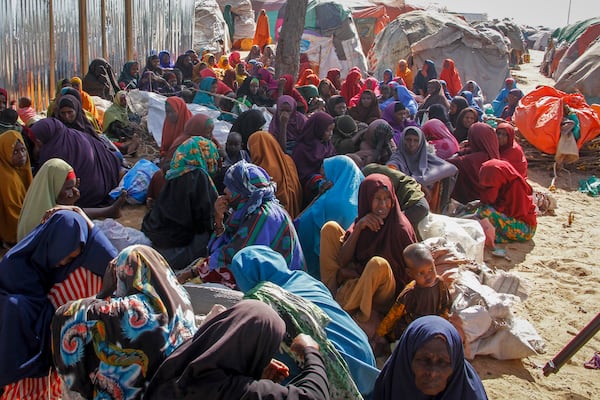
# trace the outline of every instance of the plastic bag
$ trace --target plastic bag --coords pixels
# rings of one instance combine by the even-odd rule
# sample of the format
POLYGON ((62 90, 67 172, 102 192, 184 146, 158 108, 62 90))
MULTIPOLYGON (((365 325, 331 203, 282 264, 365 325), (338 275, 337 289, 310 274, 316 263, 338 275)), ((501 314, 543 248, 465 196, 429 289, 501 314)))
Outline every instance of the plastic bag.
POLYGON ((555 157, 556 162, 559 164, 567 164, 575 162, 579 159, 579 151, 573 132, 574 121, 563 119, 561 126, 561 133, 558 142, 555 157))
POLYGON ((113 219, 108 218, 104 220, 94 220, 94 224, 101 230, 119 252, 129 246, 138 244, 150 246, 152 245, 150 239, 146 237, 144 233, 133 228, 124 226, 113 219))
POLYGON ((127 190, 127 202, 134 205, 141 204, 145 204, 149 184, 152 177, 160 168, 153 163, 145 159, 140 159, 125 175, 121 180, 118 187, 112 190, 109 194, 113 199, 117 199, 120 195, 122 190, 127 190))

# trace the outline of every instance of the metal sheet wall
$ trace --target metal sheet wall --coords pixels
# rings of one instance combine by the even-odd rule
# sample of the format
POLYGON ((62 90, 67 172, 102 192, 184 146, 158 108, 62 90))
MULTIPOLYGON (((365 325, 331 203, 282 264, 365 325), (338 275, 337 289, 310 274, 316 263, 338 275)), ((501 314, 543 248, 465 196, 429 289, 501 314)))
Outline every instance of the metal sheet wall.
MULTIPOLYGON (((27 96, 33 99, 35 109, 43 110, 54 95, 50 90, 50 74, 52 70, 49 61, 50 36, 49 32, 50 22, 49 0, 1 0, 0 5, 0 55, 0 86, 8 90, 10 99, 27 96)), ((131 0, 133 4, 133 45, 134 57, 143 68, 147 55, 166 49, 172 53, 174 62, 177 55, 192 47, 194 19, 194 0, 131 0)), ((51 0, 53 8, 55 55, 54 75, 56 80, 81 75, 82 69, 79 42, 79 3, 74 0, 51 0)), ((117 76, 126 60, 125 19, 125 0, 104 0, 106 16, 106 54, 117 76)), ((102 56, 101 0, 86 0, 87 11, 88 51, 89 61, 102 56)))

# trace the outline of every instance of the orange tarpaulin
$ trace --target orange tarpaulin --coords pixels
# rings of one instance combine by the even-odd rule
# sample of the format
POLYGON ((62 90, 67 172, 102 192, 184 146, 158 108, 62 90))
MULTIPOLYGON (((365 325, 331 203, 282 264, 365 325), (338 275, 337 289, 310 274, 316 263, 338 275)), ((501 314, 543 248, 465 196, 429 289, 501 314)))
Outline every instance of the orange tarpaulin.
POLYGON ((577 142, 578 148, 600 134, 600 118, 597 111, 600 107, 596 106, 592 107, 585 102, 585 98, 580 94, 568 94, 548 86, 541 86, 524 96, 520 101, 513 116, 513 121, 528 142, 544 153, 555 154, 560 135, 560 126, 563 116, 563 104, 566 103, 577 115, 580 125, 580 138, 577 142))

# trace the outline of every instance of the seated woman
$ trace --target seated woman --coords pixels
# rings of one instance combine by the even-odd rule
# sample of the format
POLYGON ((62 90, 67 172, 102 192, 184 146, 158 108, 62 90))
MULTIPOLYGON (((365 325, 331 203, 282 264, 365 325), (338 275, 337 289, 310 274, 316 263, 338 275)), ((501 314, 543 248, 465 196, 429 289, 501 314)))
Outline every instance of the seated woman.
POLYGON ((240 134, 242 138, 241 145, 241 150, 248 150, 248 143, 250 136, 256 132, 263 130, 266 123, 266 120, 262 111, 255 109, 250 109, 240 114, 231 127, 230 132, 236 132, 240 134))
POLYGON ((73 77, 71 80, 72 87, 78 91, 81 97, 81 101, 82 109, 88 112, 100 123, 102 120, 93 100, 91 96, 87 92, 82 89, 82 82, 81 78, 77 77, 73 77))
POLYGON ((536 207, 533 201, 533 192, 531 187, 523 177, 507 160, 492 159, 483 163, 479 172, 479 182, 482 188, 480 195, 481 205, 477 212, 477 216, 481 219, 487 218, 496 229, 496 243, 503 243, 511 241, 529 241, 533 236, 537 227, 536 207))
POLYGON ((459 143, 449 129, 441 120, 435 119, 430 119, 421 127, 426 140, 435 147, 435 155, 445 160, 456 154, 459 150, 459 143))
POLYGON ((470 106, 467 101, 464 97, 460 96, 455 96, 450 102, 450 107, 448 113, 448 117, 449 121, 453 128, 452 129, 456 128, 457 124, 458 117, 461 111, 470 106))
POLYGON ((135 61, 129 61, 124 64, 121 72, 117 80, 120 87, 125 90, 137 89, 139 82, 140 78, 139 71, 140 67, 139 62, 135 61))
POLYGON ((79 393, 85 398, 112 397, 116 386, 129 399, 140 398, 148 382, 165 358, 184 342, 192 337, 196 331, 192 306, 187 293, 179 284, 166 261, 152 248, 140 245, 126 247, 113 262, 108 263, 100 291, 96 296, 68 302, 56 310, 52 323, 53 359, 59 374, 65 377, 66 386, 71 390, 79 393))
POLYGON ((241 291, 247 293, 263 282, 270 282, 291 293, 298 296, 315 305, 330 318, 330 322, 324 327, 327 338, 346 362, 350 371, 352 378, 363 395, 369 395, 373 388, 374 382, 379 372, 376 366, 375 360, 366 335, 332 297, 331 292, 318 280, 301 271, 290 271, 281 255, 266 246, 250 246, 237 253, 231 265, 231 270, 241 291))
POLYGON ((409 112, 402 102, 392 102, 387 106, 383 112, 382 117, 392 127, 394 143, 398 146, 401 135, 405 128, 412 126, 418 126, 418 123, 410 118, 409 112))
POLYGON ((329 398, 329 385, 319 346, 310 336, 302 334, 287 342, 291 349, 303 363, 302 372, 297 379, 284 386, 279 383, 289 375, 288 368, 282 363, 272 359, 284 339, 286 324, 271 307, 257 300, 243 300, 227 310, 209 319, 201 326, 192 339, 185 342, 166 359, 160 366, 146 389, 144 399, 187 398, 202 397, 212 399, 270 398, 274 400, 293 399, 320 400, 329 398))
POLYGON ((274 136, 268 132, 263 131, 259 131, 252 134, 248 142, 248 150, 252 159, 252 163, 264 169, 269 175, 276 185, 276 198, 284 209, 294 218, 300 213, 302 205, 302 187, 299 180, 296 166, 292 158, 288 155, 284 153, 274 136))
POLYGON ((152 203, 149 211, 145 216, 142 223, 141 230, 152 241, 153 245, 169 263, 173 269, 182 269, 199 257, 204 257, 208 254, 206 248, 213 230, 212 219, 212 209, 218 194, 209 174, 217 171, 219 155, 213 143, 209 140, 199 136, 194 136, 177 148, 169 168, 166 174, 166 184, 152 203))
POLYGON ((246 107, 250 108, 254 105, 259 106, 264 106, 271 107, 273 104, 273 100, 267 96, 260 88, 260 82, 258 78, 254 77, 247 77, 243 82, 237 92, 238 101, 242 102, 246 107))
POLYGON ((439 78, 440 80, 444 80, 446 82, 447 88, 451 96, 457 95, 460 91, 462 86, 462 82, 459 73, 456 68, 454 60, 448 58, 443 61, 442 67, 439 78))
POLYGON ((114 94, 120 89, 116 81, 111 65, 105 60, 101 58, 96 58, 90 63, 87 73, 83 79, 82 84, 82 89, 87 92, 91 96, 98 96, 106 100, 112 101, 114 94))
POLYGON ((103 131, 107 136, 117 147, 123 155, 134 155, 139 147, 140 143, 140 139, 136 132, 136 127, 133 122, 129 120, 129 114, 127 106, 127 97, 125 91, 119 91, 115 96, 113 102, 104 113, 103 126, 103 131))
POLYGON ((320 279, 320 266, 319 262, 320 246, 320 230, 327 221, 336 221, 344 230, 348 229, 358 214, 358 189, 364 177, 357 165, 347 156, 341 155, 324 159, 323 164, 323 177, 326 181, 327 190, 325 191, 310 204, 294 222, 298 233, 305 258, 307 267, 306 271, 315 278, 320 279), (341 203, 340 199, 345 199, 341 203))
POLYGON ((467 90, 465 90, 460 92, 460 96, 465 98, 470 107, 476 110, 478 114, 478 120, 482 120, 481 119, 483 115, 483 111, 479 106, 475 100, 472 93, 467 90))
MULTIPOLYGON (((57 206, 64 206, 68 209, 72 209, 79 198, 78 180, 71 166, 63 160, 58 158, 54 158, 45 162, 37 172, 25 196, 18 221, 17 234, 18 241, 23 238, 39 225, 46 211, 57 206)), ((83 210, 89 218, 120 218, 120 208, 126 200, 126 192, 109 206, 94 208, 84 208, 83 210)))
POLYGON ((499 144, 500 158, 507 161, 526 179, 528 170, 528 163, 520 144, 515 139, 515 128, 509 123, 500 123, 496 128, 496 132, 499 144))
POLYGON ((230 287, 235 287, 235 280, 228 269, 233 257, 238 251, 247 246, 257 244, 269 246, 283 256, 289 268, 293 270, 302 270, 306 267, 298 237, 289 214, 280 206, 275 197, 275 185, 266 171, 259 167, 242 160, 230 167, 225 176, 225 193, 214 202, 214 233, 208 245, 209 257, 185 271, 179 276, 180 282, 198 275, 203 281, 221 283, 230 287), (233 211, 226 219, 229 210, 233 211))
POLYGON ((429 398, 483 400, 488 399, 484 387, 477 373, 470 363, 464 359, 464 352, 461 338, 455 327, 442 317, 436 316, 424 316, 411 323, 401 338, 393 353, 384 366, 376 383, 374 394, 374 398, 384 400, 403 398, 419 399, 429 398), (431 370, 437 371, 434 375, 431 370))
POLYGON ((69 301, 94 295, 100 290, 105 269, 118 252, 101 231, 79 209, 79 213, 65 210, 56 212, 13 247, 0 261, 0 351, 3 357, 0 367, 0 390, 5 398, 60 398, 62 382, 51 365, 51 350, 50 325, 55 309, 69 301))
POLYGON ((283 96, 278 97, 276 112, 271 121, 268 129, 277 139, 281 147, 287 154, 291 155, 296 145, 298 139, 302 133, 307 120, 305 116, 296 110, 296 101, 290 96, 283 96))
POLYGON ((67 128, 61 121, 51 118, 45 118, 32 126, 31 130, 35 138, 34 142, 39 155, 36 161, 40 165, 52 158, 61 158, 74 168, 80 180, 79 188, 81 195, 76 204, 82 207, 95 207, 107 202, 109 192, 118 185, 120 177, 121 163, 115 152, 109 150, 103 142, 92 138, 87 134, 74 129, 67 128))
POLYGON ((347 105, 345 99, 340 95, 334 95, 329 98, 326 105, 327 111, 331 116, 335 118, 339 116, 346 115, 347 113, 347 105))
POLYGON ((209 108, 215 110, 219 110, 219 108, 216 104, 213 96, 217 91, 217 79, 211 76, 207 76, 200 81, 199 89, 194 98, 193 103, 201 105, 209 108))
POLYGON ((372 77, 367 77, 361 85, 360 91, 352 97, 348 103, 349 107, 354 107, 359 104, 363 91, 370 90, 374 93, 376 99, 380 94, 379 87, 379 83, 376 78, 372 77))
POLYGON ((98 139, 98 134, 99 132, 93 124, 87 118, 82 108, 81 101, 71 94, 62 94, 57 102, 54 117, 58 119, 68 128, 75 129, 81 132, 88 134, 91 138, 98 139))
POLYGON ((360 147, 360 143, 365 130, 366 129, 359 130, 359 127, 355 120, 349 115, 342 115, 334 118, 335 122, 335 126, 331 140, 335 148, 337 154, 339 155, 357 152, 360 147))
POLYGON ((464 141, 468 138, 468 132, 471 126, 478 121, 478 114, 476 110, 470 107, 467 107, 460 112, 457 117, 454 131, 452 133, 454 137, 455 137, 459 144, 464 141))
POLYGON ((427 119, 430 120, 436 119, 442 122, 446 126, 448 130, 453 130, 453 127, 450 122, 448 116, 448 109, 440 104, 432 104, 427 110, 427 119))
POLYGON ((26 196, 27 191, 33 180, 29 158, 22 136, 19 132, 12 130, 0 134, 0 183, 0 227, 0 240, 3 247, 6 248, 11 247, 17 243, 17 232, 19 218, 26 196))
POLYGON ((381 117, 381 113, 375 93, 372 90, 368 89, 363 91, 357 104, 349 109, 348 113, 354 120, 368 124, 381 117))
POLYGON ((436 71, 435 64, 432 60, 426 60, 423 64, 422 68, 415 74, 412 90, 415 94, 420 95, 424 97, 427 95, 427 84, 430 80, 439 78, 436 71))
POLYGON ((382 174, 387 176, 391 181, 395 190, 396 196, 401 209, 403 213, 410 222, 415 232, 417 232, 418 223, 429 214, 430 208, 429 204, 422 189, 420 184, 412 177, 401 172, 384 165, 373 163, 363 168, 363 173, 365 177, 374 174, 382 174))
POLYGON ((362 74, 359 68, 355 67, 350 70, 342 84, 340 91, 340 95, 343 97, 347 104, 350 104, 351 99, 360 92, 362 87, 361 82, 362 78, 362 74))
POLYGON ((465 91, 469 91, 472 95, 472 100, 478 105, 479 109, 483 110, 484 108, 485 97, 480 87, 475 80, 468 80, 458 93, 465 91))
POLYGON ((504 83, 503 87, 499 92, 495 100, 492 101, 493 110, 496 117, 500 117, 508 101, 508 93, 513 89, 517 87, 516 82, 513 78, 507 78, 504 83))
POLYGON ((481 193, 483 189, 480 183, 479 172, 481 165, 485 162, 491 159, 496 159, 500 157, 499 152, 498 138, 493 128, 487 124, 477 122, 470 126, 468 133, 468 145, 469 153, 446 160, 457 167, 459 171, 458 177, 452 193, 452 198, 463 204, 479 199, 481 193))
POLYGON ((507 104, 502 111, 500 118, 509 121, 511 121, 514 113, 518 104, 520 99, 525 95, 520 89, 515 88, 510 90, 507 97, 507 104))
POLYGON ((425 112, 429 109, 429 107, 435 104, 441 104, 447 111, 449 108, 449 103, 443 91, 442 85, 440 81, 436 79, 431 79, 427 84, 427 91, 423 103, 420 104, 416 119, 421 121, 425 112))
POLYGON ((426 197, 430 207, 433 212, 439 213, 443 212, 448 204, 455 184, 458 171, 456 167, 433 154, 428 151, 425 136, 420 128, 416 127, 408 127, 404 131, 396 152, 392 156, 388 164, 394 168, 412 177, 419 182, 426 193, 426 197))
POLYGON ((299 178, 304 191, 304 205, 308 204, 318 193, 323 180, 320 174, 320 170, 324 159, 336 155, 331 139, 335 125, 333 117, 324 112, 316 112, 310 116, 305 125, 294 149, 292 157, 297 167, 299 178))
POLYGON ((401 251, 408 245, 417 241, 415 233, 410 223, 401 211, 392 183, 387 176, 379 174, 371 174, 359 186, 358 215, 351 227, 346 231, 337 222, 331 221, 326 223, 321 230, 321 251, 320 256, 321 278, 336 300, 358 323, 370 338, 376 338, 375 331, 379 323, 400 291, 408 281, 401 251))
POLYGON ((304 114, 308 111, 308 105, 305 99, 295 87, 293 78, 290 74, 286 74, 281 76, 277 82, 277 89, 272 91, 273 98, 278 100, 282 96, 291 96, 297 103, 297 111, 304 114))
POLYGON ((386 163, 392 154, 393 140, 393 131, 391 126, 384 119, 378 119, 369 124, 368 128, 361 133, 359 148, 357 152, 346 154, 361 168, 370 163, 386 163))

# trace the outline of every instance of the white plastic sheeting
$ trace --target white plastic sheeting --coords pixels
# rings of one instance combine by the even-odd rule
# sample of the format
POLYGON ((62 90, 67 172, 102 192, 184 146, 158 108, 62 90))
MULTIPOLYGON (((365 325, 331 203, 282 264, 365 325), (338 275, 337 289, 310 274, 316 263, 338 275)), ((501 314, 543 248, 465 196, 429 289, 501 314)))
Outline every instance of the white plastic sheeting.
POLYGON ((234 33, 234 37, 231 39, 233 43, 237 40, 247 38, 253 38, 256 29, 255 16, 250 0, 217 0, 222 11, 226 5, 231 5, 231 10, 234 15, 234 24, 235 28, 234 33))
POLYGON ((197 52, 201 49, 206 49, 212 52, 220 51, 220 47, 218 41, 222 40, 226 49, 231 48, 231 39, 229 36, 228 28, 218 4, 216 0, 196 0, 195 5, 195 15, 193 41, 193 47, 197 52))

